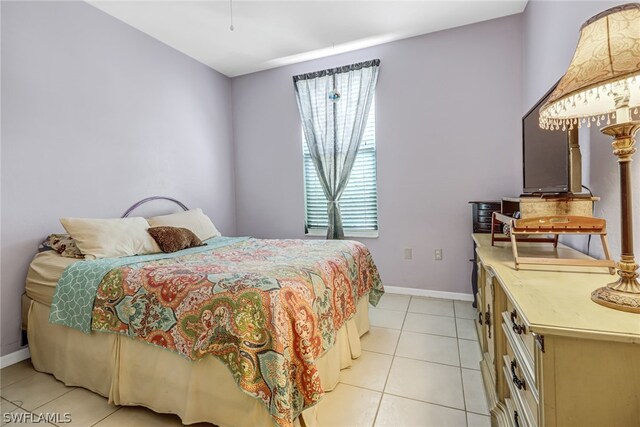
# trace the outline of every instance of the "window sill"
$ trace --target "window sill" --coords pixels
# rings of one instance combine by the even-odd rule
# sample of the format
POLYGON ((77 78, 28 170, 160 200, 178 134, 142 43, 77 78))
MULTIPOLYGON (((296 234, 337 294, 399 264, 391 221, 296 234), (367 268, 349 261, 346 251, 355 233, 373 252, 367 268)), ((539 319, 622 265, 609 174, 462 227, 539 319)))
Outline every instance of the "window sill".
MULTIPOLYGON (((379 238, 378 230, 356 231, 344 230, 345 238, 379 238)), ((304 235, 314 237, 326 237, 327 229, 311 229, 304 235)))

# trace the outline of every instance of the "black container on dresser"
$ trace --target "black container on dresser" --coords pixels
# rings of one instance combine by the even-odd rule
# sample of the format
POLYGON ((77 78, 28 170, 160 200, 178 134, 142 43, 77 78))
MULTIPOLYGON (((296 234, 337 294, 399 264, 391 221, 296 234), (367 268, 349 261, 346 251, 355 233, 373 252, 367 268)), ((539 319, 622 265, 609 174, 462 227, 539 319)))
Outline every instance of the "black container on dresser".
POLYGON ((491 231, 492 212, 496 211, 500 212, 501 208, 501 201, 472 201, 468 203, 472 204, 473 233, 490 233, 491 231))
MULTIPOLYGON (((469 202, 472 206, 473 233, 491 233, 492 212, 496 211, 500 212, 501 208, 501 201, 471 201, 469 202)), ((473 264, 471 281, 472 285, 473 299, 474 297, 473 307, 477 307, 476 297, 478 286, 478 276, 476 254, 476 246, 474 241, 474 246, 473 250, 474 258, 470 260, 473 264)))

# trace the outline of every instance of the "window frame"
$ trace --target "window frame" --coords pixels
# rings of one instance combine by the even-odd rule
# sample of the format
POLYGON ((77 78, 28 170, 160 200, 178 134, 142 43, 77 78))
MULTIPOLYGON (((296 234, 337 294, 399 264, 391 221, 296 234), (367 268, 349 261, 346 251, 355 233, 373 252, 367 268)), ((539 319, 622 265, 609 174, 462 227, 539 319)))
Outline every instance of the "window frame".
MULTIPOLYGON (((375 172, 375 180, 373 180, 375 187, 375 229, 369 229, 349 227, 344 227, 344 236, 355 238, 379 238, 379 216, 377 168, 378 152, 376 130, 375 93, 367 121, 367 127, 373 126, 373 169, 375 172)), ((302 152, 303 174, 304 206, 304 216, 305 236, 316 237, 326 237, 328 227, 309 227, 308 222, 308 218, 307 177, 307 173, 306 160, 309 155, 304 134, 301 128, 301 138, 303 153, 302 152)), ((349 180, 351 182, 351 175, 349 180)))

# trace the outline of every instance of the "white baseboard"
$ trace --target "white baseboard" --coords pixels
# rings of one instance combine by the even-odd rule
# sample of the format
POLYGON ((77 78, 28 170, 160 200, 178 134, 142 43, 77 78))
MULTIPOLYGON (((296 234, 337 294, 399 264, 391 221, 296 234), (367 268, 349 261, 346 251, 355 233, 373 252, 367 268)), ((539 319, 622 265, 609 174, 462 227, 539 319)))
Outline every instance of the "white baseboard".
POLYGON ((17 351, 0 357, 0 369, 7 367, 20 362, 29 358, 30 358, 30 353, 28 348, 24 348, 17 351))
POLYGON ((442 291, 431 290, 394 286, 385 285, 384 288, 386 293, 392 294, 409 295, 414 296, 425 297, 440 298, 464 301, 473 301, 473 297, 472 294, 442 291))

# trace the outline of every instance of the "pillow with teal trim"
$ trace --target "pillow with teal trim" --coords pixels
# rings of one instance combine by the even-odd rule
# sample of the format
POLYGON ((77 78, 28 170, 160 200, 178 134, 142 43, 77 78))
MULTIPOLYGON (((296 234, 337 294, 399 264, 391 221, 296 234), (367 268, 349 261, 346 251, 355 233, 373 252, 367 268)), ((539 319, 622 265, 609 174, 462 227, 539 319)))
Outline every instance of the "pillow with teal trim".
POLYGON ((78 248, 74 239, 68 234, 51 234, 39 245, 39 252, 50 250, 54 250, 62 256, 72 258, 82 259, 85 257, 78 248))

